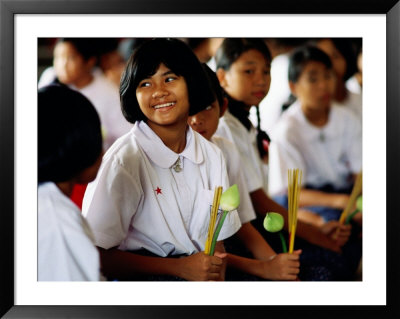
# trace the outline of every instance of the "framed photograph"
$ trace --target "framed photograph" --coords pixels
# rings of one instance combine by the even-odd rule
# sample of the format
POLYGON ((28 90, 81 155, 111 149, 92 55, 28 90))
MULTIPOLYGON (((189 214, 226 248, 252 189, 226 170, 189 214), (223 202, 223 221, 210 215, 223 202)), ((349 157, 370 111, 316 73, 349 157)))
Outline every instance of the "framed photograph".
POLYGON ((400 45, 400 5, 397 0, 375 1, 356 0, 300 1, 291 0, 273 1, 183 1, 125 0, 83 1, 12 1, 0 0, 0 64, 0 171, 2 212, 0 237, 3 247, 0 263, 0 315, 6 318, 37 317, 155 318, 166 317, 248 317, 254 314, 276 316, 351 318, 370 315, 381 318, 400 317, 399 296, 398 252, 399 238, 395 228, 400 221, 395 207, 396 189, 394 179, 399 176, 396 164, 400 162, 397 138, 400 134, 399 115, 400 45), (220 283, 114 282, 37 282, 37 112, 38 38, 67 37, 111 37, 124 38, 147 37, 258 37, 266 38, 283 37, 342 37, 363 38, 363 195, 365 217, 363 221, 363 279, 359 282, 227 282, 220 283))

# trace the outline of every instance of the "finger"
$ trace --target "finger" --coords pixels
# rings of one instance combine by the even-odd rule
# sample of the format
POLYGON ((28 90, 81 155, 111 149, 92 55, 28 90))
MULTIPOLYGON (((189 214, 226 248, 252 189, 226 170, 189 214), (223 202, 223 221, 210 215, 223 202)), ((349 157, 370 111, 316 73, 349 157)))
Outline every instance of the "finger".
POLYGON ((210 273, 220 273, 222 267, 220 266, 215 265, 211 265, 210 269, 209 270, 210 273))
POLYGON ((213 256, 212 258, 211 256, 211 264, 214 265, 215 265, 219 266, 223 264, 223 259, 222 259, 218 257, 213 256))
POLYGON ((218 257, 222 259, 226 257, 227 255, 227 253, 216 252, 215 251, 214 256, 218 257))
POLYGON ((302 250, 300 249, 293 251, 293 255, 294 254, 300 255, 302 252, 302 250))

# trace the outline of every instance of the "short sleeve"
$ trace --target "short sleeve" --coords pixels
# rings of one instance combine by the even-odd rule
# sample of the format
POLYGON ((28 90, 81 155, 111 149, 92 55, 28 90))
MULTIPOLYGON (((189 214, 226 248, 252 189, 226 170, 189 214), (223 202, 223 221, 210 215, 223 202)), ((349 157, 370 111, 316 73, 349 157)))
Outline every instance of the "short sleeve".
POLYGON ((306 168, 301 156, 297 150, 287 141, 286 142, 273 140, 270 144, 269 153, 269 196, 275 196, 283 194, 287 191, 288 184, 287 175, 288 169, 293 168, 300 168, 303 172, 303 176, 306 176, 306 168))
POLYGON ((136 212, 143 196, 143 192, 141 186, 125 168, 116 160, 110 160, 110 162, 105 164, 100 170, 95 181, 89 184, 86 190, 83 202, 82 211, 88 222, 93 232, 95 240, 95 244, 100 247, 107 249, 120 245, 127 235, 132 218, 136 212))

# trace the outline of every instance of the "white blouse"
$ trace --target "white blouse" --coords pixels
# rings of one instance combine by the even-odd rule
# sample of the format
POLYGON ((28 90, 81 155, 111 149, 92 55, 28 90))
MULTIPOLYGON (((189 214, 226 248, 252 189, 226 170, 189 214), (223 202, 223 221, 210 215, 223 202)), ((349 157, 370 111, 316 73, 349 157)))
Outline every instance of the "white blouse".
MULTIPOLYGON (((222 186, 224 191, 229 187, 225 161, 220 150, 189 127, 186 136, 186 147, 182 153, 177 154, 164 145, 161 139, 143 122, 137 122, 129 133, 118 139, 106 153, 95 181, 88 185, 83 202, 83 212, 93 230, 97 245, 106 249, 117 246, 122 250, 138 250, 143 248, 159 256, 182 254, 188 255, 204 250, 207 235, 210 213, 215 187, 222 186)), ((241 226, 237 211, 233 211, 228 214, 218 240, 225 239, 233 235, 241 226)))

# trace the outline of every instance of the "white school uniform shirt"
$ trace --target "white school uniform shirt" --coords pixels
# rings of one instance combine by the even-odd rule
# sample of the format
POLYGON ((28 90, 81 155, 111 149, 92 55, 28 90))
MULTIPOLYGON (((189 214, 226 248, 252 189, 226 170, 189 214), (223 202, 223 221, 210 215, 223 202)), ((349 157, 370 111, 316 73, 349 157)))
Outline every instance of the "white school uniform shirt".
MULTIPOLYGON (((138 250, 143 248, 159 256, 186 254, 188 255, 204 250, 215 187, 222 186, 224 191, 229 187, 225 161, 220 150, 189 127, 186 136, 186 147, 182 153, 177 154, 164 145, 162 141, 149 127, 146 123, 140 121, 136 123, 131 131, 116 141, 105 155, 96 180, 88 185, 83 202, 83 211, 94 233, 96 245, 106 249, 117 247, 121 250, 138 250), (182 170, 177 173, 174 168, 179 158, 182 170)), ((237 211, 232 211, 227 216, 218 239, 223 240, 233 235, 241 226, 237 211)))
POLYGON ((249 132, 244 125, 227 110, 222 118, 220 118, 218 128, 215 135, 224 137, 233 143, 239 152, 241 159, 244 174, 248 190, 250 193, 258 189, 263 188, 266 193, 267 191, 267 170, 266 166, 262 161, 259 155, 257 147, 257 130, 252 126, 249 132))
POLYGON ((332 104, 346 108, 348 108, 362 123, 362 93, 356 93, 349 90, 347 90, 347 96, 345 100, 339 103, 340 102, 335 102, 332 104))
POLYGON ((68 197, 64 195, 53 182, 47 182, 39 185, 38 192, 38 281, 97 281, 101 279, 99 253, 94 244, 93 234, 78 208, 68 197))
POLYGON ((237 184, 240 195, 240 204, 237 210, 239 215, 240 220, 242 224, 249 222, 257 217, 253 207, 247 186, 242 169, 242 165, 240 155, 233 143, 225 138, 218 136, 213 136, 211 139, 212 142, 218 146, 221 150, 225 158, 228 173, 228 177, 231 185, 237 184))
POLYGON ((358 173, 362 167, 362 154, 361 125, 355 116, 348 110, 342 107, 331 105, 328 122, 324 127, 320 128, 313 125, 307 120, 301 109, 300 103, 296 101, 282 116, 272 133, 269 157, 269 188, 273 196, 287 192, 287 169, 300 168, 303 172, 303 185, 309 184, 315 187, 321 187, 329 183, 336 188, 345 188, 350 186, 349 175, 358 173))

